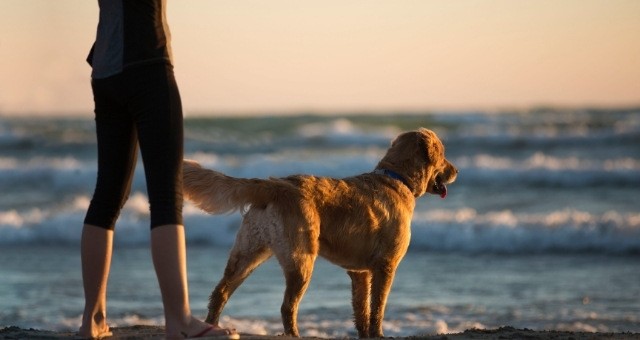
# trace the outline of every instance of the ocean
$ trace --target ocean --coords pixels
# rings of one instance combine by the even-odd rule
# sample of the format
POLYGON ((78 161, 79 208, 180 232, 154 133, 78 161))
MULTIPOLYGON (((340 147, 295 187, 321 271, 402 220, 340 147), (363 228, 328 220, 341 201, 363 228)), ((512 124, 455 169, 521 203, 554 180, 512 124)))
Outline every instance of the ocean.
MULTIPOLYGON (((572 109, 538 108, 508 111, 430 112, 239 117, 188 117, 185 121, 185 157, 233 176, 262 178, 300 173, 339 178, 372 171, 394 137, 403 131, 424 127, 434 130, 445 144, 447 158, 460 170, 457 181, 449 186, 446 200, 431 194, 418 199, 413 219, 411 246, 398 271, 389 299, 383 330, 388 337, 458 332, 470 328, 494 328, 506 325, 529 329, 617 332, 640 332, 640 109, 572 109)), ((93 116, 72 118, 0 117, 0 327, 12 325, 54 330, 75 330, 79 326, 83 303, 79 243, 82 222, 92 194, 96 173, 96 147, 93 116)), ((138 165, 131 194, 116 227, 114 256, 108 291, 110 325, 163 324, 162 306, 150 256, 148 206, 142 164, 138 165)), ((240 221, 240 214, 210 216, 187 203, 184 211, 188 248, 189 281, 192 310, 198 316, 205 317, 208 294, 221 276, 240 221)), ((309 288, 299 308, 300 335, 326 337, 356 337, 351 319, 350 282, 343 270, 319 258, 309 288)), ((275 260, 267 261, 234 293, 223 314, 222 323, 246 333, 275 335, 283 332, 279 314, 285 281, 275 260)))

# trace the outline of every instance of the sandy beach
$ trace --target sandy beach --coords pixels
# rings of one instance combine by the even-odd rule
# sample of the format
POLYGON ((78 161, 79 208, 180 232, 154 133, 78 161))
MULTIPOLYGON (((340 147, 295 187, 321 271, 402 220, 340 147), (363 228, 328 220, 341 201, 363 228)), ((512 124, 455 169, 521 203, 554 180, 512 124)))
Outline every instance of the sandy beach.
MULTIPOLYGON (((457 339, 461 340, 470 339, 554 339, 558 340, 607 339, 640 339, 640 333, 600 333, 555 331, 537 331, 526 329, 518 329, 511 327, 502 327, 497 329, 485 330, 471 329, 462 333, 431 335, 427 334, 393 339, 457 339)), ((77 338, 74 332, 56 332, 44 330, 24 329, 12 326, 0 330, 0 339, 68 339, 77 338)), ((112 328, 114 336, 110 338, 115 340, 156 339, 163 339, 164 329, 159 326, 131 326, 127 327, 116 327, 112 328)), ((296 339, 279 335, 257 335, 241 333, 241 339, 296 339)), ((322 339, 318 338, 304 337, 301 339, 322 339)))

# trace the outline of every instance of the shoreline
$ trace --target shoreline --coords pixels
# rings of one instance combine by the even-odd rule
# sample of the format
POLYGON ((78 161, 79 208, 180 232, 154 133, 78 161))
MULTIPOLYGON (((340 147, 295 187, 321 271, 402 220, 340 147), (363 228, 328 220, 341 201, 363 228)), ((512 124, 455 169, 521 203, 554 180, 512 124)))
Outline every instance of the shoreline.
MULTIPOLYGON (((496 329, 470 329, 461 333, 425 335, 417 335, 405 337, 396 337, 392 339, 437 339, 441 340, 450 339, 460 340, 475 339, 544 339, 567 340, 616 339, 640 339, 640 333, 599 333, 564 331, 539 331, 527 329, 518 329, 511 327, 503 327, 496 329)), ((14 326, 10 326, 0 329, 0 339, 79 339, 74 332, 60 332, 32 329, 25 329, 14 326)), ((164 339, 164 326, 139 326, 112 327, 113 336, 105 339, 122 340, 139 340, 164 339)), ((297 338, 279 335, 260 335, 240 333, 241 339, 248 339, 255 340, 260 339, 277 340, 297 338)), ((325 339, 314 337, 303 337, 299 339, 325 339)))

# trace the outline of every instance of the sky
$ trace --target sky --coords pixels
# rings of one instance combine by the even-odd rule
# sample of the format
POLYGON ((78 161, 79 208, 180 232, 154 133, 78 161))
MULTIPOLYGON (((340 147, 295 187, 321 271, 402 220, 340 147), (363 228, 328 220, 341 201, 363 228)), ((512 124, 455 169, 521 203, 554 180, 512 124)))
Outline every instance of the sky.
MULTIPOLYGON (((527 0, 441 1, 419 0, 332 0, 312 1, 290 0, 168 0, 168 7, 176 74, 186 115, 354 111, 363 112, 521 108, 543 105, 617 107, 640 105, 640 1, 632 0, 527 0)), ((84 60, 95 36, 98 14, 97 0, 1 0, 0 5, 0 115, 92 115, 93 101, 90 86, 90 67, 84 60)))

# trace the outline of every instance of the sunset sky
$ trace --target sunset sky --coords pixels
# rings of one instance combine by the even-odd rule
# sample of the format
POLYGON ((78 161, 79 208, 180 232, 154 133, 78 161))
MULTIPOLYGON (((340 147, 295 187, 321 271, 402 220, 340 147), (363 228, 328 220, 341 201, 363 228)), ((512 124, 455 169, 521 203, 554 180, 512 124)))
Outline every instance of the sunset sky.
MULTIPOLYGON (((176 72, 186 115, 204 114, 407 110, 441 110, 519 108, 537 105, 581 106, 627 106, 640 104, 640 1, 603 0, 523 1, 334 0, 312 1, 290 0, 169 0, 168 16, 172 34, 176 72)), ((90 68, 84 60, 95 36, 98 13, 97 0, 1 0, 0 5, 0 115, 33 114, 91 115, 93 105, 89 78, 90 68)))

